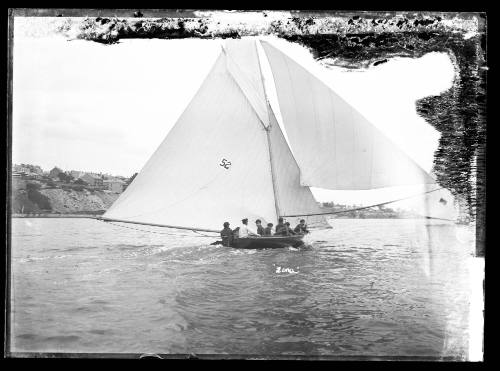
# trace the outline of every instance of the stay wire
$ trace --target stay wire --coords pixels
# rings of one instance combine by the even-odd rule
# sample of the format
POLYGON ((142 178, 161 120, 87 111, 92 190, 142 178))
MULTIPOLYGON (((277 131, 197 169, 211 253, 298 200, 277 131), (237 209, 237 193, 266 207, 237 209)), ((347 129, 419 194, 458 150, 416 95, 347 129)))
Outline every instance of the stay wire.
MULTIPOLYGON (((301 214, 291 215, 283 215, 283 217, 290 217, 311 216, 327 215, 336 214, 347 213, 352 211, 356 211, 370 208, 385 205, 412 198, 430 193, 443 189, 445 188, 440 186, 440 188, 406 197, 382 203, 374 204, 372 205, 355 208, 344 210, 320 213, 301 214)), ((425 217, 431 219, 434 217, 425 217)))
POLYGON ((190 235, 177 233, 161 232, 141 229, 114 223, 115 222, 101 220, 97 219, 97 220, 111 224, 115 226, 123 228, 142 232, 149 233, 174 236, 179 237, 187 237, 191 238, 198 237, 206 237, 215 238, 218 236, 214 236, 203 234, 199 232, 193 230, 192 232, 199 234, 198 236, 194 235, 190 235))

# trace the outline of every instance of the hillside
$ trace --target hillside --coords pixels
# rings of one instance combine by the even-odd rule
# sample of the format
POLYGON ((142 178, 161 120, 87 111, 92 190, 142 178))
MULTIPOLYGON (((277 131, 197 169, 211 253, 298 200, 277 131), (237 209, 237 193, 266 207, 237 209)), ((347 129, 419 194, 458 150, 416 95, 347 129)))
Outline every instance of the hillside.
POLYGON ((36 213, 75 214, 100 214, 107 210, 118 197, 118 194, 102 190, 88 190, 86 189, 80 190, 56 188, 56 187, 46 188, 35 183, 23 181, 15 181, 12 185, 12 213, 36 213))

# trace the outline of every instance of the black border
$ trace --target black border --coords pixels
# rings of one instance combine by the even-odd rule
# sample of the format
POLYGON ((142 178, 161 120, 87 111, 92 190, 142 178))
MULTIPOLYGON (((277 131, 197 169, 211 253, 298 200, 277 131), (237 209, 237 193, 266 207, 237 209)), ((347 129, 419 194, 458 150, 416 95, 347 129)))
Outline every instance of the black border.
MULTIPOLYGON (((186 360, 224 359, 231 360, 263 359, 268 360, 318 360, 327 362, 336 361, 346 362, 350 366, 360 366, 359 361, 372 367, 379 363, 374 361, 405 361, 409 364, 418 363, 422 365, 434 361, 440 361, 441 366, 457 366, 456 360, 438 357, 384 357, 358 356, 350 357, 342 356, 310 357, 290 356, 284 357, 276 356, 268 357, 257 355, 253 356, 245 355, 233 355, 229 356, 215 355, 164 354, 147 356, 143 354, 131 353, 39 353, 9 352, 10 346, 10 320, 10 299, 9 280, 11 271, 10 262, 10 244, 11 222, 10 218, 11 200, 11 170, 12 116, 12 72, 13 16, 81 16, 115 16, 122 17, 133 16, 133 12, 140 10, 147 17, 170 17, 174 16, 171 11, 163 13, 157 11, 150 15, 147 9, 125 8, 123 15, 115 13, 118 8, 100 8, 96 7, 92 9, 70 8, 63 7, 38 9, 30 8, 13 8, 8 9, 6 28, 8 38, 6 95, 7 101, 7 121, 5 126, 6 162, 6 222, 6 262, 4 294, 5 313, 4 342, 4 357, 25 358, 74 358, 125 359, 156 358, 186 360)), ((452 10, 446 10, 435 2, 427 4, 420 2, 410 7, 410 11, 429 13, 443 12, 478 13, 486 12, 487 7, 480 5, 476 2, 469 2, 466 7, 456 7, 452 10)), ((397 13, 408 10, 401 9, 402 4, 399 2, 384 9, 384 5, 372 1, 366 4, 359 3, 353 4, 335 4, 335 11, 352 12, 360 13, 360 11, 397 13)), ((237 7, 242 10, 287 10, 284 6, 273 6, 268 3, 260 9, 257 2, 252 2, 253 7, 237 7)), ((487 174, 492 174, 492 154, 491 147, 486 145, 487 174)), ((464 362, 470 367, 482 367, 486 359, 486 348, 483 343, 484 355, 484 361, 479 363, 464 362)), ((328 12, 312 6, 313 10, 302 9, 297 15, 317 11, 328 12)), ((182 12, 175 12, 176 17, 190 17, 189 10, 182 12)), ((486 211, 486 222, 492 218, 492 210, 489 206, 486 211)), ((205 8, 211 10, 232 9, 231 5, 219 8, 205 8)), ((491 138, 492 128, 490 124, 487 128, 487 137, 491 138)), ((487 108, 488 121, 492 122, 491 113, 487 108)), ((486 34, 491 35, 488 21, 486 27, 486 34)), ((491 92, 490 83, 487 83, 487 95, 491 92)), ((192 6, 191 9, 204 9, 203 6, 192 6)), ((488 71, 487 81, 491 79, 491 71, 488 71)), ((486 228, 487 235, 491 228, 486 228)), ((381 362, 387 367, 387 362, 381 362)), ((399 368, 401 365, 392 364, 399 368)), ((307 4, 314 5, 314 1, 307 4)), ((487 193, 491 188, 487 186, 487 193)), ((487 65, 491 68, 491 63, 487 65)), ((486 329, 486 321, 484 327, 486 329)))

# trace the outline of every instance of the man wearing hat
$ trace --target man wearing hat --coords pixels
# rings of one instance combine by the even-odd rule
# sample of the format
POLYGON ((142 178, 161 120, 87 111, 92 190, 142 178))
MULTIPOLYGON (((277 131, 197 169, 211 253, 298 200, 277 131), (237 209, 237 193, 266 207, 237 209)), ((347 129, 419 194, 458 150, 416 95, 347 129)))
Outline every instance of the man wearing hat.
POLYGON ((246 218, 244 219, 242 219, 242 223, 239 228, 239 238, 246 238, 250 236, 255 237, 253 236, 259 237, 261 237, 260 236, 248 227, 248 219, 246 218))
POLYGON ((224 228, 220 233, 222 240, 222 244, 225 246, 232 246, 233 240, 233 232, 231 228, 229 228, 230 224, 229 222, 224 222, 223 227, 224 225, 224 228))

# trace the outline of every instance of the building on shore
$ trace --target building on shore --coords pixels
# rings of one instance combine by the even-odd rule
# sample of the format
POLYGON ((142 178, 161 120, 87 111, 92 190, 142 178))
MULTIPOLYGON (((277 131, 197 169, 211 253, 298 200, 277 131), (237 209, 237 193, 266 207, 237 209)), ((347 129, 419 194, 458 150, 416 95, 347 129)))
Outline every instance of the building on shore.
POLYGON ((51 171, 50 169, 49 176, 52 178, 57 180, 60 173, 64 173, 64 171, 56 166, 51 171))
POLYGON ((31 174, 42 175, 43 171, 40 166, 36 165, 24 164, 14 164, 11 171, 26 174, 31 174))
POLYGON ((96 174, 90 173, 85 173, 85 174, 79 177, 79 179, 81 179, 91 186, 98 187, 103 186, 103 181, 102 176, 96 174))
POLYGON ((68 173, 75 179, 77 179, 81 177, 86 173, 82 171, 72 170, 68 173))
POLYGON ((109 178, 111 179, 104 180, 103 183, 107 190, 111 191, 113 193, 122 193, 124 188, 125 182, 120 179, 116 178, 109 178))
POLYGON ((14 164, 12 168, 12 177, 27 179, 40 179, 42 176, 42 169, 38 166, 22 164, 14 164))

